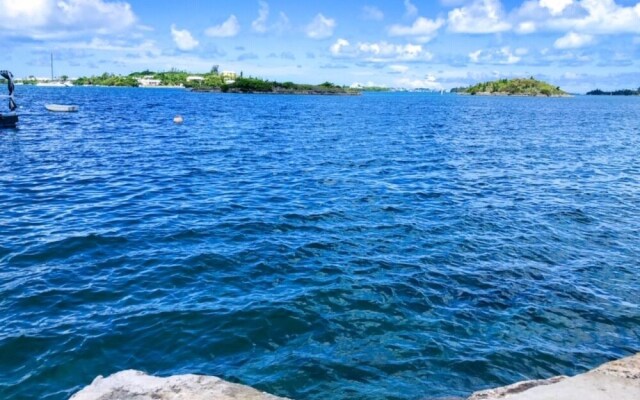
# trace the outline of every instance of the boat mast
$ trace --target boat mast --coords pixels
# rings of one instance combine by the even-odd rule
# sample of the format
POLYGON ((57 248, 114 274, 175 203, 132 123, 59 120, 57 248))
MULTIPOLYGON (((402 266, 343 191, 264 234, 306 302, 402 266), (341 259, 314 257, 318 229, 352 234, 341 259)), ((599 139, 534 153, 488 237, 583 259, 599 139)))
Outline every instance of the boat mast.
POLYGON ((51 81, 55 80, 54 79, 53 64, 53 54, 51 51, 51 64, 50 62, 51 66, 51 81))

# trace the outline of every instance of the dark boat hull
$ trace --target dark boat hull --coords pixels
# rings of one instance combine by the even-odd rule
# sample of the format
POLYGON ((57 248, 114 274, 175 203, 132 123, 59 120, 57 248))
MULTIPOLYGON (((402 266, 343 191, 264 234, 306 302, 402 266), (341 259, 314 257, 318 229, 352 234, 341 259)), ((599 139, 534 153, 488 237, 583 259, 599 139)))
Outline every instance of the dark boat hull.
POLYGON ((18 116, 15 114, 0 114, 0 128, 15 128, 18 122, 18 116))

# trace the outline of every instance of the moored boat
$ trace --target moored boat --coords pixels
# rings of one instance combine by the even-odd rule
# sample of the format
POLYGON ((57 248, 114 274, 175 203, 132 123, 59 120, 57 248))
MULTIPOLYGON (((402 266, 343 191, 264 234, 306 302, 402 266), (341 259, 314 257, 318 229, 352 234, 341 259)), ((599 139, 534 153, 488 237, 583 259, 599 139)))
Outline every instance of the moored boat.
POLYGON ((49 111, 54 112, 77 112, 79 108, 77 105, 70 105, 50 104, 45 104, 45 108, 49 111))

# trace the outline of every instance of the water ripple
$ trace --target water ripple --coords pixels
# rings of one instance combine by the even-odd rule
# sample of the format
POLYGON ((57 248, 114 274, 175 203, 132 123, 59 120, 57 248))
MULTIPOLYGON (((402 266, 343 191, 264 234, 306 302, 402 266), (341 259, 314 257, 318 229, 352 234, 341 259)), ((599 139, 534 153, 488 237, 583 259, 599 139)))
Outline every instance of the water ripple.
POLYGON ((63 90, 22 87, 21 129, 0 132, 0 352, 0 399, 64 399, 97 376, 132 367, 156 374, 200 373, 216 375, 291 398, 380 399, 415 399, 465 395, 475 390, 520 380, 575 373, 640 349, 640 214, 640 128, 638 99, 539 99, 380 94, 351 98, 193 94, 184 91, 86 88, 63 90), (44 102, 81 103, 81 113, 57 116, 42 112, 44 102), (177 127, 170 122, 178 104, 186 123, 177 127), (143 113, 121 113, 121 104, 138 104, 143 113))

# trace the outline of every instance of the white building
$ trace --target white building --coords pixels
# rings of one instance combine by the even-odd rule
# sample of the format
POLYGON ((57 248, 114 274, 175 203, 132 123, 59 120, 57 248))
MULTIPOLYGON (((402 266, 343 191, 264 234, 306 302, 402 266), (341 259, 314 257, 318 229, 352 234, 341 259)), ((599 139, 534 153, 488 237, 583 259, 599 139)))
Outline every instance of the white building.
POLYGON ((221 77, 225 83, 232 83, 229 81, 234 81, 237 79, 237 75, 236 72, 232 71, 222 71, 220 74, 221 77))
POLYGON ((148 76, 144 76, 141 78, 136 78, 140 86, 145 87, 149 87, 160 86, 162 81, 158 79, 154 79, 152 75, 146 75, 148 76))
POLYGON ((187 83, 188 82, 194 81, 201 82, 205 80, 205 78, 201 76, 188 76, 186 79, 187 83))

